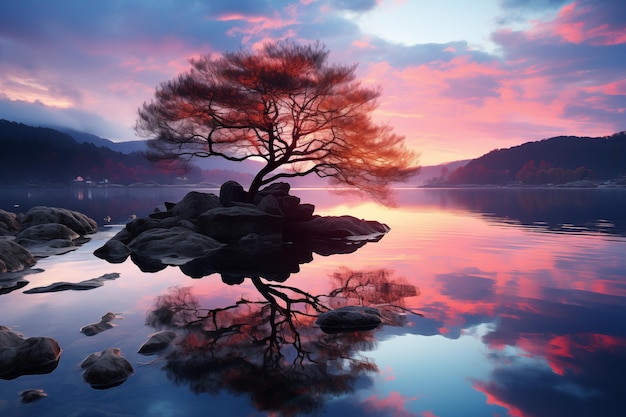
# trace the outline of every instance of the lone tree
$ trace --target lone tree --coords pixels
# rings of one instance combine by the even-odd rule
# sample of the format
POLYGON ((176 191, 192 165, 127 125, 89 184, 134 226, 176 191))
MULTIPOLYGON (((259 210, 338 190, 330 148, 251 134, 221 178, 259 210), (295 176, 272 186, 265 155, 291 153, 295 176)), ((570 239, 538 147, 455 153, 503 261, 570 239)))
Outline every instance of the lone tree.
POLYGON ((355 78, 356 65, 346 66, 327 63, 329 52, 321 43, 301 45, 290 42, 266 43, 260 51, 227 52, 218 57, 207 55, 190 61, 192 68, 187 72, 159 85, 151 102, 142 104, 135 129, 141 136, 150 137, 148 157, 153 160, 199 157, 221 157, 231 161, 260 160, 265 162, 250 184, 249 193, 253 197, 261 187, 282 178, 302 176, 314 173, 321 177, 330 177, 332 182, 357 188, 384 202, 388 197, 390 183, 405 180, 417 172, 417 154, 405 146, 404 137, 394 134, 389 125, 373 123, 371 116, 381 92, 380 88, 365 87, 355 78))

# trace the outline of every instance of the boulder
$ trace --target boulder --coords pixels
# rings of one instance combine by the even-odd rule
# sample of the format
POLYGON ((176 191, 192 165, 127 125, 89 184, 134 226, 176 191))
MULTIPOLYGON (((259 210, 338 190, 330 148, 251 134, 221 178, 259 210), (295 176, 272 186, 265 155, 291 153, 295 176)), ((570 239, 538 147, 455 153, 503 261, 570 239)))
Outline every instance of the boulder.
POLYGON ((118 240, 111 239, 102 246, 94 251, 94 255, 111 263, 121 263, 125 261, 132 252, 128 246, 118 240))
POLYGON ((380 312, 374 308, 362 306, 345 306, 320 314, 315 323, 326 333, 336 333, 351 332, 374 329, 382 323, 380 312))
POLYGON ((17 214, 0 209, 0 236, 15 235, 20 229, 20 225, 17 219, 17 214))
POLYGON ((272 239, 281 240, 283 228, 283 217, 274 215, 252 208, 246 207, 235 206, 215 208, 204 213, 198 218, 197 226, 200 233, 213 238, 221 242, 229 243, 236 242, 243 237, 251 233, 263 236, 267 239, 272 239))
POLYGON ((37 224, 24 229, 16 236, 16 242, 22 244, 25 242, 29 243, 33 241, 37 242, 42 241, 62 240, 71 241, 81 236, 66 225, 58 223, 47 223, 45 224, 37 224))
POLYGON ((126 230, 126 234, 118 233, 119 237, 116 234, 115 239, 120 240, 127 244, 131 242, 136 237, 147 230, 156 229, 167 229, 175 227, 183 227, 196 232, 196 226, 188 219, 179 219, 176 217, 169 217, 161 219, 151 218, 137 218, 127 223, 124 230, 126 230))
POLYGON ((83 370, 83 379, 94 388, 99 389, 106 389, 120 385, 127 380, 129 376, 133 374, 134 370, 131 364, 122 356, 120 348, 109 348, 99 352, 92 353, 79 364, 83 370))
POLYGON ((171 209, 171 213, 179 220, 186 219, 196 219, 201 214, 208 210, 221 206, 220 198, 214 194, 191 191, 185 195, 186 196, 171 209))
POLYGON ((176 265, 183 264, 194 258, 198 258, 205 257, 219 249, 223 244, 208 236, 194 232, 184 227, 174 227, 167 229, 158 228, 147 230, 135 238, 128 244, 128 248, 133 252, 142 256, 160 260, 163 264, 176 265))
POLYGON ((21 271, 34 265, 37 261, 28 250, 12 240, 0 239, 0 273, 21 271))
POLYGON ((52 372, 57 366, 61 353, 61 349, 57 341, 49 337, 31 337, 26 339, 20 334, 15 332, 4 326, 0 326, 0 378, 10 380, 23 375, 44 374, 52 372))
POLYGON ((247 193, 240 184, 234 181, 227 181, 220 187, 220 191, 219 200, 220 204, 225 207, 230 207, 236 202, 248 202, 248 195, 247 193))
POLYGON ((288 221, 293 222, 303 222, 311 220, 315 217, 314 216, 315 205, 306 203, 297 205, 294 210, 289 210, 284 207, 284 200, 280 200, 281 207, 288 221))
POLYGON ((359 238, 366 240, 378 240, 391 229, 386 225, 375 221, 370 221, 358 219, 352 216, 345 215, 343 216, 336 216, 316 217, 311 220, 304 222, 292 222, 287 224, 285 233, 291 239, 297 240, 302 239, 334 239, 359 238))
POLYGON ((272 195, 277 198, 289 195, 290 188, 290 184, 285 182, 277 182, 271 184, 264 188, 258 191, 254 197, 253 203, 258 204, 262 199, 268 195, 272 195))
POLYGON ((176 337, 175 333, 171 331, 163 331, 152 334, 149 337, 142 345, 137 352, 143 355, 152 355, 162 351, 166 349, 176 337))
POLYGON ((280 207, 278 200, 272 195, 268 195, 261 199, 255 208, 266 213, 274 215, 284 215, 280 207))
POLYGON ((39 224, 56 223, 62 224, 68 227, 80 236, 97 232, 97 224, 94 220, 79 212, 61 208, 37 206, 30 209, 21 220, 21 224, 22 230, 39 224))

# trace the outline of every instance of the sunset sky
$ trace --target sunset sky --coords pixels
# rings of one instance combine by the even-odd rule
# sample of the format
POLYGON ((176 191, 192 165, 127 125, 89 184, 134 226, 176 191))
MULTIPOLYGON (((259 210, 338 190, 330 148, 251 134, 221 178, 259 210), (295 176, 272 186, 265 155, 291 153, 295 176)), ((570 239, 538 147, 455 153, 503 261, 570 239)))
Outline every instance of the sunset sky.
POLYGON ((202 0, 110 0, 97 2, 74 0, 25 0, 0 2, 0 118, 36 125, 60 125, 82 130, 117 141, 137 139, 132 128, 139 105, 151 99, 155 86, 188 69, 188 59, 200 54, 258 48, 265 41, 283 39, 306 42, 319 40, 329 48, 331 62, 358 63, 358 76, 364 82, 382 86, 383 92, 375 120, 389 123, 421 154, 420 164, 427 165, 477 157, 491 150, 560 135, 602 136, 626 130, 626 3, 622 0, 358 0, 202 0))

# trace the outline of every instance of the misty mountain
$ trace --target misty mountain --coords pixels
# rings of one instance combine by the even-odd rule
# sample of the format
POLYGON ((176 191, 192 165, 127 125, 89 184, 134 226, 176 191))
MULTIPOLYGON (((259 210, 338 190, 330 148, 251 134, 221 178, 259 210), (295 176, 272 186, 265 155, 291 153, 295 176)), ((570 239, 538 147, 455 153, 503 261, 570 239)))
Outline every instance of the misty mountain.
POLYGON ((126 154, 129 154, 133 152, 144 152, 147 148, 146 141, 142 140, 118 142, 114 142, 108 139, 97 136, 89 133, 77 131, 69 128, 49 126, 52 128, 67 134, 73 138, 77 143, 91 143, 99 147, 106 147, 112 150, 126 154))
MULTIPOLYGON (((116 142, 85 132, 81 132, 67 128, 58 128, 56 129, 68 134, 72 137, 79 143, 91 143, 99 147, 103 146, 118 152, 129 154, 135 152, 143 152, 148 149, 147 140, 138 140, 132 141, 116 142)), ((249 174, 253 175, 260 170, 260 162, 250 161, 235 162, 226 160, 222 158, 201 158, 197 157, 191 159, 189 162, 204 171, 218 170, 225 171, 231 171, 237 173, 249 174)))

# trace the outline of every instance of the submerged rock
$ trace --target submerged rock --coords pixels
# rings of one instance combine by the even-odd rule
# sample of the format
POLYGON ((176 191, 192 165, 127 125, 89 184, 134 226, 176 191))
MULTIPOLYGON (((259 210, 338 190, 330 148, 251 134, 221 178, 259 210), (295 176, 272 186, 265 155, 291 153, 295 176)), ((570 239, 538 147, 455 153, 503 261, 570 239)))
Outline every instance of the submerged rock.
POLYGON ((77 283, 63 282, 56 282, 44 287, 37 287, 24 291, 25 294, 42 293, 54 292, 71 290, 78 291, 89 290, 103 286, 103 281, 116 279, 121 275, 118 273, 109 273, 101 276, 100 277, 82 281, 77 283))
POLYGON ((130 362, 123 357, 119 348, 109 348, 99 352, 92 353, 79 364, 83 370, 83 379, 95 389, 106 389, 120 385, 127 380, 129 376, 133 374, 134 370, 130 362))
POLYGON ((20 391, 21 401, 24 403, 29 403, 37 401, 48 396, 47 395, 42 389, 28 389, 21 392, 20 391))
POLYGON ((42 374, 46 374, 52 372, 57 366, 61 353, 61 349, 57 341, 49 337, 31 337, 26 339, 20 334, 15 332, 4 326, 0 326, 0 378, 10 380, 23 375, 42 374))
POLYGON ((94 323, 84 326, 79 331, 87 336, 93 336, 112 328, 116 326, 112 322, 113 319, 118 318, 114 313, 108 312, 107 314, 103 315, 98 323, 94 323))
POLYGON ((362 306, 345 306, 323 313, 317 318, 316 323, 324 332, 329 333, 351 332, 365 330, 372 330, 382 323, 380 311, 374 308, 362 306))
POLYGON ((166 349, 176 337, 175 333, 171 331, 163 331, 152 334, 147 341, 146 340, 137 352, 143 355, 152 355, 166 349))

